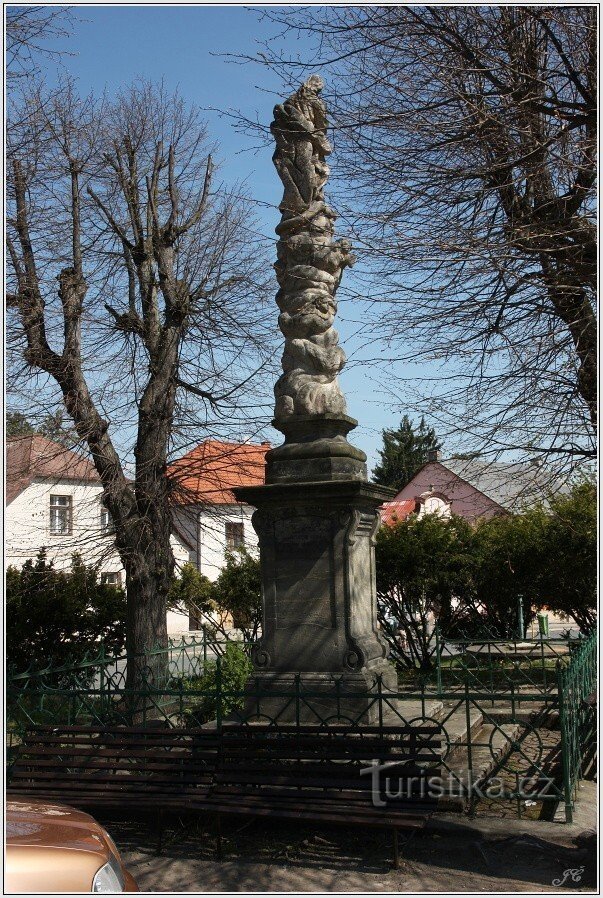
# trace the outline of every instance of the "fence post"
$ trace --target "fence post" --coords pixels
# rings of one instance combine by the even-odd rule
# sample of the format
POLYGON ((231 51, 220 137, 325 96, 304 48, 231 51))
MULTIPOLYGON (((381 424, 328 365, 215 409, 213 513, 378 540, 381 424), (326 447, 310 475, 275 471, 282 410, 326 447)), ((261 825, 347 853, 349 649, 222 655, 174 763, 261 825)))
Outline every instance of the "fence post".
POLYGON ((569 755, 570 751, 570 746, 568 743, 568 728, 567 711, 565 701, 565 675, 558 661, 557 672, 557 683, 559 714, 559 720, 561 739, 562 767, 563 785, 565 808, 565 822, 571 824, 573 821, 573 808, 571 778, 570 759, 569 755))
POLYGON ((101 646, 99 654, 100 664, 100 713, 102 718, 108 709, 109 706, 106 700, 105 690, 106 682, 105 657, 105 647, 104 642, 101 642, 101 646))
MULTIPOLYGON (((488 641, 488 664, 489 674, 490 692, 493 696, 495 691, 494 682, 494 675, 492 657, 492 645, 490 641, 488 641)), ((494 707, 494 698, 491 702, 492 707, 494 707)))
POLYGON ((469 692, 469 685, 466 680, 464 691, 466 722, 467 744, 467 755, 468 769, 472 779, 472 757, 471 716, 469 692))
POLYGON ((466 738, 467 760, 467 770, 468 776, 467 780, 468 790, 468 815, 471 819, 475 816, 477 801, 474 790, 474 780, 472 750, 471 717, 469 690, 469 683, 465 678, 464 689, 465 715, 466 721, 466 738))
POLYGON ((296 726, 299 730, 300 724, 300 674, 296 674, 294 682, 295 682, 295 714, 296 726))
POLYGON ((221 662, 221 658, 219 655, 216 659, 216 701, 217 705, 216 710, 216 722, 218 731, 221 729, 223 709, 222 708, 222 681, 221 662))
POLYGON ((519 594, 517 598, 518 602, 518 621, 517 632, 519 640, 523 641, 525 637, 524 622, 524 614, 523 595, 519 594))
POLYGON ((202 627, 203 639, 203 656, 204 670, 207 662, 207 631, 205 626, 202 627))
POLYGON ((443 690, 442 685, 441 654, 442 646, 441 645, 439 623, 436 623, 435 627, 436 647, 436 676, 437 680, 436 685, 438 699, 441 695, 443 690))

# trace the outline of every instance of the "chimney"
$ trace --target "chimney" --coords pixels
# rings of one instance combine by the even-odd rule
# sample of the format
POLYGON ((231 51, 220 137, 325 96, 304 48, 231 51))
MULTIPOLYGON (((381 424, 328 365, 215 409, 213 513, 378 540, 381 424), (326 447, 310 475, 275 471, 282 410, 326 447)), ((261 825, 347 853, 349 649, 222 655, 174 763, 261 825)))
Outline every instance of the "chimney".
POLYGON ((440 460, 441 456, 441 452, 436 449, 429 449, 428 452, 428 462, 436 462, 440 460))

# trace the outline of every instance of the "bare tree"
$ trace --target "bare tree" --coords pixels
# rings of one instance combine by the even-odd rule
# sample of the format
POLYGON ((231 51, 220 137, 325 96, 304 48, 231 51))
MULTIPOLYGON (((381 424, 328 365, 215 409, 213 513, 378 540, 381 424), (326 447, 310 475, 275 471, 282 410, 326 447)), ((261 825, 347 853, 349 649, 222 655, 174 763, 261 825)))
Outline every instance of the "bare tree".
POLYGON ((378 358, 437 363, 442 371, 432 385, 413 380, 409 391, 389 389, 406 411, 413 392, 420 411, 430 413, 440 433, 465 431, 475 447, 495 452, 505 449, 544 453, 570 462, 594 456, 597 399, 596 254, 595 198, 597 121, 596 81, 597 11, 595 6, 401 6, 310 7, 297 11, 263 13, 283 26, 285 42, 296 28, 316 37, 317 56, 308 63, 270 45, 258 61, 275 69, 291 83, 317 67, 324 74, 334 129, 338 210, 345 216, 366 275, 357 292, 373 298, 375 315, 366 337, 385 340, 389 348, 378 358))
MULTIPOLYGON (((170 540, 172 520, 166 465, 175 427, 190 425, 196 408, 196 441, 201 434, 200 402, 226 415, 258 369, 274 352, 264 326, 265 265, 262 247, 254 233, 250 203, 236 190, 216 189, 205 129, 197 111, 153 84, 137 83, 113 101, 79 97, 68 82, 54 95, 29 97, 29 114, 9 133, 8 200, 9 304, 13 310, 16 342, 31 378, 42 372, 56 385, 79 437, 88 448, 104 488, 103 500, 113 522, 116 546, 125 569, 128 602, 127 649, 132 655, 166 639, 166 598, 175 565, 170 540), (133 475, 129 477, 120 445, 133 445, 133 475)), ((128 685, 140 683, 139 663, 129 665, 128 685)))
POLYGON ((30 77, 36 69, 35 58, 41 56, 50 59, 58 59, 65 51, 52 46, 47 42, 69 36, 73 22, 73 14, 69 8, 60 6, 24 5, 20 6, 7 6, 5 21, 6 51, 6 72, 9 79, 30 77))

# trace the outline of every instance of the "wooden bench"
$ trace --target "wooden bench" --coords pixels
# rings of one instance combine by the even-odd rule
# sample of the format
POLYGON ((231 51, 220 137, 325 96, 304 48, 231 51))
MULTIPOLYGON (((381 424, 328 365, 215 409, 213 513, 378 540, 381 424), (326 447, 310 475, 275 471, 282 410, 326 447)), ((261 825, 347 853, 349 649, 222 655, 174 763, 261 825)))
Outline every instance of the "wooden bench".
POLYGON ((422 828, 437 806, 437 799, 429 796, 428 779, 440 775, 441 731, 436 724, 428 726, 402 726, 383 729, 367 727, 352 733, 348 727, 260 726, 225 725, 222 729, 214 784, 204 802, 219 815, 241 815, 313 821, 329 825, 389 828, 393 834, 395 867, 399 864, 398 830, 422 828), (390 791, 398 794, 385 795, 385 776, 390 780, 390 791), (377 777, 372 774, 375 762, 383 767, 377 777), (375 779, 380 786, 375 790, 375 779))
POLYGON ((36 726, 26 733, 11 770, 7 794, 66 803, 83 808, 130 806, 156 812, 161 839, 161 815, 164 810, 181 810, 189 806, 196 806, 209 791, 212 784, 218 749, 218 737, 215 731, 156 728, 112 727, 108 728, 71 726, 67 727, 36 726))
POLYGON ((34 727, 26 734, 13 767, 7 794, 62 802, 85 808, 133 806, 157 812, 160 831, 158 851, 161 844, 161 811, 167 810, 212 812, 218 824, 218 853, 221 857, 220 817, 226 815, 311 820, 318 823, 391 828, 394 836, 394 864, 399 862, 398 829, 420 829, 437 806, 437 801, 426 794, 427 778, 438 775, 441 737, 438 725, 394 727, 383 730, 365 727, 355 733, 344 727, 284 727, 225 725, 221 731, 175 729, 72 727, 34 727), (404 789, 396 798, 373 794, 372 762, 388 765, 384 775, 404 789))

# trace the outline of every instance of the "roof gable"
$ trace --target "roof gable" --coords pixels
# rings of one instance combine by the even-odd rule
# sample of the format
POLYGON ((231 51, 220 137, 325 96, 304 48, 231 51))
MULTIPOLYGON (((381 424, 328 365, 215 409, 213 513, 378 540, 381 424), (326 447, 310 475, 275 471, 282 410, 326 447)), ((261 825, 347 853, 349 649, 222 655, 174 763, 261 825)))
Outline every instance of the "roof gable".
POLYGON ((265 456, 270 447, 270 443, 256 444, 242 444, 207 440, 173 463, 168 466, 168 477, 171 483, 173 500, 178 504, 237 504, 233 491, 236 487, 262 485, 265 481, 265 456))
POLYGON ((439 462, 450 471, 467 482, 507 511, 516 512, 525 507, 546 501, 552 495, 567 491, 568 487, 567 483, 559 479, 536 463, 511 462, 507 463, 488 461, 477 459, 463 459, 454 458, 439 462))
POLYGON ((394 502, 406 501, 427 493, 440 496, 450 503, 451 512, 472 521, 494 515, 515 513, 541 502, 547 503, 551 496, 569 491, 569 483, 558 478, 545 468, 535 463, 515 462, 503 463, 474 458, 451 458, 451 459, 428 462, 421 467, 406 486, 395 497, 394 502))
POLYGON ((82 480, 90 482, 100 482, 100 478, 93 465, 88 459, 39 434, 26 435, 28 436, 8 438, 6 446, 6 505, 10 504, 20 493, 30 485, 35 478, 45 478, 57 481, 66 480, 82 480))

